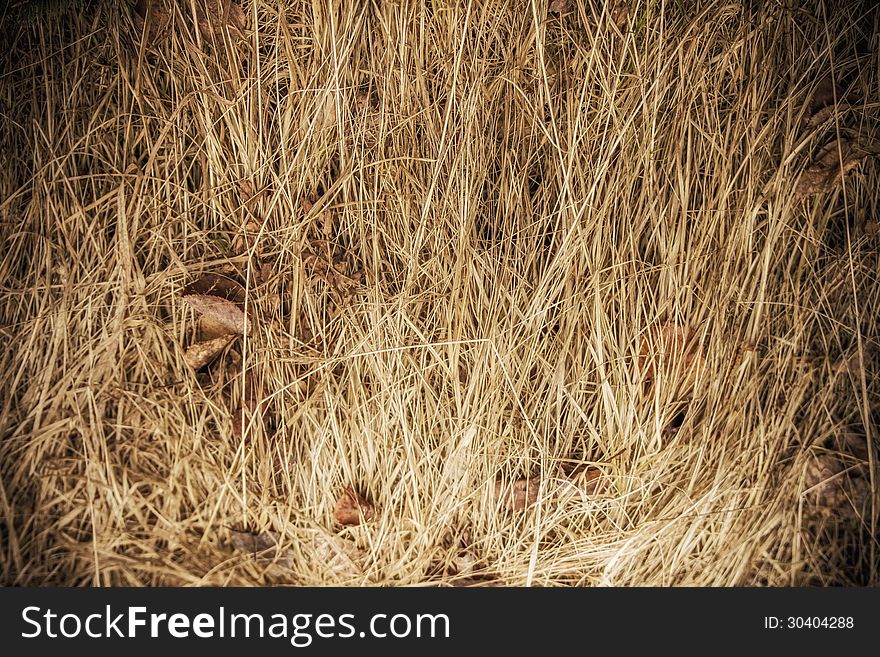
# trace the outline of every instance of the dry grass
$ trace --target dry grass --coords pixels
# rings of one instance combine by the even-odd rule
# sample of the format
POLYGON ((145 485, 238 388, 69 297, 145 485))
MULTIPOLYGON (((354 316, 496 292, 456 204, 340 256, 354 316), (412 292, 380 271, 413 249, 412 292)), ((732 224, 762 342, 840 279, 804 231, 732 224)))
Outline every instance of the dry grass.
POLYGON ((75 3, 24 17, 19 7, 3 17, 0 87, 2 368, 0 419, 0 581, 10 584, 192 585, 263 584, 741 585, 878 584, 878 338, 878 164, 869 156, 821 194, 798 194, 797 177, 824 145, 843 134, 870 151, 878 142, 880 22, 870 3, 833 3, 808 12, 773 3, 631 1, 628 19, 617 26, 599 2, 573 0, 565 15, 548 14, 546 0, 303 3, 242 0, 244 31, 197 29, 198 0, 178 0, 151 44, 140 41, 131 8, 117 2, 75 3), (197 374, 187 367, 182 349, 196 339, 196 316, 180 292, 201 274, 220 272, 245 285, 248 324, 217 362, 197 374), (858 98, 804 129, 804 110, 813 89, 830 72, 858 98), (370 522, 340 527, 333 506, 349 485, 375 507, 370 522), (529 477, 538 503, 523 512, 495 495, 496 482, 529 477), (833 453, 841 464, 835 496, 814 475, 816 460, 833 453), (261 408, 236 429, 235 409, 254 395, 261 408), (242 531, 264 533, 254 545, 277 548, 254 558, 242 531), (344 278, 318 266, 335 255, 344 278))

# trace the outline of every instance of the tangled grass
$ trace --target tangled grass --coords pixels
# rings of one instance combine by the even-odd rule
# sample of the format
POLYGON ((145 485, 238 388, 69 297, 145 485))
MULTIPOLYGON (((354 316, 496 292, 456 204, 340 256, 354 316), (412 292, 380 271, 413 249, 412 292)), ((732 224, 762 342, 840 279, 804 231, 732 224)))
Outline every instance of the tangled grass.
POLYGON ((220 1, 168 0, 163 4, 71 3, 25 16, 14 6, 3 16, 0 88, 2 366, 0 424, 0 582, 19 585, 433 584, 438 585, 878 585, 878 531, 878 183, 880 22, 873 3, 819 3, 808 11, 786 3, 636 0, 622 4, 575 0, 550 13, 546 0, 423 0, 419 2, 242 1, 240 15, 220 1), (183 352, 205 328, 180 291, 205 274, 222 274, 245 288, 247 326, 212 363, 193 372, 183 352), (816 194, 798 185, 828 143, 853 145, 868 155, 842 170, 816 194), (340 525, 333 507, 347 486, 370 502, 372 519, 340 525), (827 78, 840 83, 823 108, 813 101, 827 78), (525 501, 497 493, 525 478, 525 501))

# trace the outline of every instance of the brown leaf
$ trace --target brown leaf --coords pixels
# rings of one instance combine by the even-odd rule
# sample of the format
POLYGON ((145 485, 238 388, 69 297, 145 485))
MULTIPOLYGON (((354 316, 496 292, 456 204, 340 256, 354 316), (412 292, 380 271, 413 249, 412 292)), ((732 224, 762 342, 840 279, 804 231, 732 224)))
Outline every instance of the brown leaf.
POLYGON ((375 507, 351 487, 349 486, 344 489, 338 498, 335 505, 333 514, 335 519, 339 524, 347 526, 356 525, 360 524, 362 520, 367 522, 371 520, 375 517, 375 507))
POLYGON ((229 330, 226 325, 207 316, 203 315, 198 319, 198 331, 199 341, 204 342, 231 335, 229 330))
POLYGON ((559 500, 592 498, 606 497, 613 494, 613 484, 611 478, 600 468, 580 463, 567 462, 561 465, 559 469, 559 476, 563 478, 563 482, 556 494, 559 500))
POLYGON ((844 95, 845 90, 833 76, 830 74, 819 81, 808 98, 801 122, 801 128, 816 127, 832 115, 837 104, 854 102, 857 98, 855 94, 844 95))
POLYGON ((238 304, 243 304, 245 299, 245 290, 239 283, 225 276, 212 273, 206 273, 196 280, 184 288, 183 295, 209 295, 224 298, 238 304))
POLYGON ((470 552, 465 550, 460 552, 452 558, 452 566, 455 572, 455 574, 464 576, 473 574, 477 565, 479 564, 479 559, 470 552))
POLYGON ((229 532, 231 545, 238 551, 249 554, 259 563, 267 564, 271 563, 284 567, 290 567, 293 562, 293 554, 290 549, 279 553, 278 546, 280 535, 276 532, 271 531, 260 533, 256 533, 244 531, 230 530, 229 532))
POLYGON ((611 487, 611 481, 603 471, 594 467, 589 467, 577 476, 577 482, 587 495, 599 495, 604 493, 611 487))
POLYGON ((517 479, 510 485, 505 485, 503 481, 496 481, 494 491, 495 500, 502 502, 504 509, 512 511, 521 511, 535 504, 538 498, 540 484, 540 480, 536 477, 517 479))
POLYGON ((565 13, 569 8, 570 0, 551 0, 549 7, 549 13, 565 13))
POLYGON ((868 361, 870 356, 869 350, 866 346, 862 353, 857 350, 853 351, 851 354, 842 356, 835 361, 832 369, 834 373, 841 374, 859 374, 863 363, 868 361))
POLYGON ((196 311, 209 317, 227 328, 231 333, 244 334, 245 330, 245 315, 243 310, 236 304, 226 299, 209 295, 188 295, 183 297, 183 301, 196 311))
POLYGON ((265 419, 266 414, 265 410, 261 411, 258 418, 255 409, 249 408, 247 404, 243 405, 239 404, 233 412, 232 417, 232 426, 233 438, 238 441, 244 439, 249 442, 253 432, 252 430, 258 420, 265 429, 266 424, 265 419))
POLYGON ((243 334, 245 330, 245 314, 243 309, 244 291, 239 284, 223 276, 212 274, 206 274, 185 288, 182 294, 182 300, 208 320, 207 324, 211 331, 216 332, 225 329, 225 333, 243 334))
POLYGON ((145 45, 150 46, 167 36, 170 32, 171 18, 171 13, 162 0, 137 0, 135 7, 134 21, 137 30, 143 37, 145 45))
POLYGON ((796 197, 803 197, 828 191, 837 183, 841 182, 845 174, 856 166, 872 153, 857 149, 847 138, 841 137, 826 145, 820 150, 815 159, 801 174, 794 189, 796 197))
POLYGON ((188 347, 184 355, 184 359, 188 366, 195 370, 200 369, 212 361, 218 354, 222 352, 235 336, 227 333, 228 334, 212 339, 194 343, 188 347))
POLYGON ((811 455, 807 463, 804 481, 804 493, 806 501, 812 511, 827 514, 833 514, 847 518, 857 517, 871 498, 870 482, 858 473, 858 468, 849 472, 840 460, 833 453, 811 455))
POLYGON ((368 554, 360 549, 353 540, 339 536, 322 533, 315 533, 313 540, 304 542, 304 550, 311 559, 322 568, 330 571, 334 576, 355 576, 362 575, 368 554))
POLYGON ((610 2, 606 3, 606 9, 608 17, 615 26, 619 29, 623 29, 629 21, 630 15, 630 9, 628 1, 624 0, 620 0, 612 3, 610 2))
POLYGON ((843 437, 843 442, 850 453, 857 459, 865 463, 869 462, 869 454, 870 450, 867 438, 864 434, 852 432, 846 432, 843 437))
POLYGON ((223 33, 228 27, 234 27, 240 35, 244 36, 246 25, 246 16, 240 7, 231 0, 196 0, 197 16, 197 24, 203 38, 207 41, 212 41, 216 39, 222 39, 223 33))
POLYGON ((250 199, 255 196, 256 191, 253 183, 249 180, 245 179, 240 179, 238 183, 239 190, 242 196, 246 201, 250 199))
POLYGON ((639 368, 646 382, 651 382, 660 377, 668 379, 677 373, 682 386, 688 389, 692 388, 705 364, 706 356, 699 343, 699 337, 694 329, 671 322, 668 322, 651 327, 642 338, 639 353, 639 368))

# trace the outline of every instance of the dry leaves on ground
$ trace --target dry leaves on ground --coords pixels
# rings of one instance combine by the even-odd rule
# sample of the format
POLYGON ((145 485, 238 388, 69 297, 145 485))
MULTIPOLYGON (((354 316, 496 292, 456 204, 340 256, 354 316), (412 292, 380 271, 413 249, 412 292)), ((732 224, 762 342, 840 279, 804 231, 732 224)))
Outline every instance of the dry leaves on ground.
POLYGON ((847 466, 842 459, 832 452, 811 454, 808 458, 804 480, 804 496, 810 512, 821 515, 832 515, 846 519, 861 518, 872 496, 870 482, 866 475, 865 463, 847 466))
POLYGON ((134 21, 137 32, 142 36, 144 44, 148 47, 167 37, 170 32, 172 16, 170 11, 163 0, 137 0, 134 9, 134 21))
POLYGON ((198 370, 208 365, 229 345, 236 336, 244 332, 244 314, 242 307, 244 292, 240 285, 225 277, 215 274, 205 274, 183 290, 182 298, 185 303, 201 314, 198 321, 198 331, 199 339, 187 347, 183 359, 193 370, 198 370))
MULTIPOLYGON (((565 463, 559 466, 556 473, 560 481, 560 485, 551 490, 545 489, 544 499, 561 503, 573 497, 585 498, 599 498, 608 496, 613 489, 613 485, 609 476, 602 469, 592 466, 565 463)), ((493 500, 505 510, 517 512, 526 510, 538 502, 541 480, 537 475, 526 478, 521 478, 508 483, 502 480, 497 480, 494 485, 493 500)))
POLYGON ((844 175, 873 153, 859 148, 845 137, 840 137, 821 149, 812 163, 801 174, 795 187, 795 195, 800 198, 828 191, 836 184, 842 182, 844 175))
MULTIPOLYGON (((309 240, 308 248, 302 259, 305 276, 310 283, 322 285, 330 293, 329 313, 331 318, 336 316, 359 288, 365 277, 364 269, 357 264, 354 256, 337 241, 333 239, 333 218, 330 209, 325 209, 321 215, 321 238, 309 240)), ((304 199, 302 205, 307 214, 314 204, 304 199)))
POLYGON ((594 466, 581 463, 562 463, 559 468, 558 476, 560 483, 556 496, 560 504, 572 500, 579 501, 605 499, 613 495, 614 488, 612 480, 604 470, 594 466))
POLYGON ((210 295, 202 295, 194 294, 184 296, 183 300, 197 312, 207 316, 229 329, 230 333, 240 335, 245 333, 245 313, 239 306, 228 300, 210 295))
POLYGON ((376 515, 375 507, 365 498, 350 486, 343 489, 336 502, 333 513, 335 521, 340 524, 346 526, 359 525, 362 521, 367 522, 371 521, 376 515))
POLYGON ((623 29, 629 21, 630 15, 630 10, 629 1, 625 0, 619 0, 615 2, 606 2, 605 6, 607 15, 611 22, 619 29, 623 29))
MULTIPOLYGON (((310 540, 302 540, 298 544, 303 556, 308 560, 337 576, 343 575, 352 576, 362 575, 368 555, 357 546, 353 540, 315 530, 310 540)), ((279 532, 270 531, 259 533, 229 530, 230 542, 237 551, 251 556, 256 562, 267 566, 271 565, 286 569, 293 568, 296 555, 292 548, 282 550, 278 547, 281 541, 279 532)))
POLYGON ((267 564, 271 563, 278 566, 289 568, 293 562, 293 555, 290 549, 279 552, 278 545, 281 537, 277 532, 271 531, 260 533, 230 530, 230 542, 237 551, 251 555, 253 559, 259 563, 267 564))
POLYGON ((297 325, 297 336, 303 343, 322 350, 331 343, 329 321, 336 319, 358 292, 363 290, 363 283, 366 279, 366 272, 354 252, 346 248, 335 234, 333 215, 328 207, 317 213, 313 209, 317 199, 304 197, 300 201, 307 220, 317 221, 317 236, 310 237, 301 256, 302 272, 310 291, 316 295, 315 304, 320 310, 320 320, 301 311, 297 325))
POLYGON ((564 13, 568 11, 570 4, 570 0, 552 0, 549 5, 549 13, 564 13))
POLYGON ((520 478, 507 485, 504 481, 496 481, 494 488, 494 500, 501 503, 504 509, 510 511, 523 511, 537 502, 540 488, 540 479, 536 477, 520 478))
POLYGON ((223 276, 212 274, 206 274, 185 289, 182 294, 182 300, 192 308, 210 321, 226 329, 231 334, 244 334, 246 322, 245 312, 243 307, 244 291, 240 285, 223 276))
POLYGON ((335 576, 358 576, 363 574, 368 556, 366 552, 358 547, 354 540, 335 535, 331 535, 321 532, 316 532, 312 541, 305 542, 303 546, 305 554, 310 560, 335 576))
POLYGON ((846 95, 843 86, 830 74, 818 82, 808 99, 801 120, 801 129, 815 128, 830 117, 839 104, 855 102, 858 97, 853 93, 846 95))
POLYGON ((647 385, 659 381, 669 384, 678 383, 683 391, 690 392, 706 365, 706 352, 700 341, 700 336, 693 328, 670 322, 652 326, 642 337, 638 357, 639 369, 647 385))
POLYGON ((241 37, 245 35, 246 23, 246 17, 242 9, 236 3, 229 0, 196 0, 196 19, 198 28, 204 40, 209 41, 221 39, 226 28, 235 28, 241 37))
POLYGON ((185 350, 184 359, 187 365, 193 369, 198 370, 207 365, 229 345, 236 335, 233 334, 227 334, 215 338, 193 343, 185 350))
POLYGON ((588 496, 598 496, 606 494, 612 487, 611 479, 601 469, 594 467, 587 467, 569 476, 572 483, 576 485, 578 489, 588 496))

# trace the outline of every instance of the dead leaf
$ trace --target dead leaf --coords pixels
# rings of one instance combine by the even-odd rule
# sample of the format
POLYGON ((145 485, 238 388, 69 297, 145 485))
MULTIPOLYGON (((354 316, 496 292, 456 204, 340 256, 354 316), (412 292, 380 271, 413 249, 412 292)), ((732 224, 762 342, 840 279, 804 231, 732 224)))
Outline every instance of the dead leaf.
POLYGON ((578 475, 575 481, 586 494, 591 496, 603 494, 611 487, 611 480, 600 468, 589 467, 578 475))
POLYGON ((214 274, 206 274, 193 283, 186 287, 182 293, 182 299, 197 312, 206 318, 213 331, 225 329, 226 333, 243 334, 245 330, 245 314, 243 309, 244 291, 240 285, 225 277, 214 274))
POLYGON ((197 24, 203 39, 207 41, 212 41, 222 38, 224 31, 229 27, 234 27, 241 36, 245 36, 246 17, 241 8, 231 0, 196 0, 197 24))
POLYGON ((311 560, 338 576, 354 576, 362 574, 368 557, 367 553, 360 549, 353 540, 339 536, 316 533, 311 541, 305 542, 305 551, 311 560))
POLYGON ((224 324, 208 316, 202 315, 198 321, 198 329, 199 341, 204 342, 231 335, 228 327, 224 324))
POLYGON ((494 491, 494 498, 496 502, 500 501, 506 510, 515 511, 521 511, 537 503, 540 486, 540 480, 536 477, 517 479, 510 485, 505 485, 503 481, 496 481, 494 491))
POLYGON ((138 33, 142 35, 145 45, 150 46, 167 36, 170 32, 171 18, 171 13, 162 0, 137 0, 134 9, 134 22, 138 33))
POLYGON ((613 493, 613 483, 610 477, 600 468, 580 463, 567 462, 560 465, 559 469, 560 485, 553 495, 560 503, 572 499, 582 501, 586 498, 603 498, 610 497, 613 493))
POLYGON ((795 186, 795 196, 800 198, 828 191, 837 183, 841 182, 845 174, 856 166, 872 153, 859 150, 846 137, 841 137, 826 145, 818 154, 815 160, 801 174, 795 186))
POLYGON ((236 304, 226 299, 208 295, 188 295, 183 297, 183 301, 196 311, 227 327, 230 332, 237 334, 245 334, 245 315, 243 310, 236 304))
POLYGON ((863 364, 868 362, 871 355, 871 351, 869 346, 866 344, 861 353, 855 349, 851 354, 842 356, 835 361, 833 367, 834 373, 841 374, 851 374, 856 375, 860 373, 863 364))
POLYGON ((819 81, 808 98, 804 112, 801 119, 801 128, 813 128, 819 125, 832 115, 837 106, 842 103, 848 103, 857 101, 857 96, 853 93, 845 96, 845 90, 835 78, 830 74, 819 81))
POLYGON ((852 431, 848 431, 843 434, 842 439, 843 444, 848 452, 854 456, 857 460, 866 463, 869 461, 869 444, 866 435, 852 431))
POLYGON ((304 134, 317 133, 336 125, 337 121, 336 108, 336 94, 332 88, 327 88, 318 92, 309 111, 303 114, 300 124, 301 129, 304 134))
POLYGON ((278 566, 289 568, 293 563, 293 554, 290 549, 280 552, 277 547, 281 537, 277 532, 271 531, 256 533, 245 531, 229 530, 231 545, 238 551, 249 554, 256 562, 266 564, 271 563, 278 566))
POLYGON ((244 303, 245 297, 245 291, 241 284, 225 276, 212 273, 205 273, 196 280, 184 288, 183 295, 209 295, 223 298, 238 304, 244 303))
POLYGON ((669 380, 675 377, 688 392, 695 384, 706 363, 706 355, 700 344, 698 335, 694 329, 671 322, 667 322, 651 327, 642 338, 639 353, 639 368, 647 384, 659 378, 669 380))
POLYGON ((333 515, 337 523, 346 526, 358 525, 363 521, 368 522, 374 518, 376 514, 374 506, 350 486, 344 489, 338 498, 335 505, 333 515))
POLYGON ((249 180, 245 179, 240 179, 238 183, 239 190, 243 198, 247 201, 251 199, 255 194, 255 188, 253 183, 249 180))
POLYGON ((569 8, 570 0, 551 0, 549 7, 549 13, 563 13, 567 12, 569 8))
POLYGON ((839 458, 832 453, 812 454, 808 459, 804 480, 804 495, 810 511, 823 514, 849 518, 859 517, 871 497, 870 483, 862 474, 858 468, 847 469, 839 458))
MULTIPOLYGON (((245 405, 238 405, 232 415, 232 428, 233 438, 238 441, 243 439, 247 441, 251 438, 252 433, 251 429, 254 425, 256 412, 245 405)), ((264 417, 265 419, 265 412, 261 413, 260 421, 265 428, 264 417)))
POLYGON ((452 565, 455 571, 455 574, 464 576, 473 574, 479 561, 473 554, 468 551, 462 551, 459 554, 452 558, 452 565))
POLYGON ((185 352, 184 359, 188 366, 195 370, 200 369, 212 361, 218 354, 222 352, 235 336, 229 333, 213 339, 197 342, 189 346, 185 352))
POLYGON ((623 29, 629 21, 630 15, 630 11, 629 2, 625 0, 614 2, 606 2, 606 6, 607 16, 618 29, 623 29))

